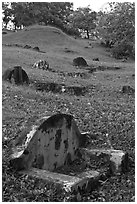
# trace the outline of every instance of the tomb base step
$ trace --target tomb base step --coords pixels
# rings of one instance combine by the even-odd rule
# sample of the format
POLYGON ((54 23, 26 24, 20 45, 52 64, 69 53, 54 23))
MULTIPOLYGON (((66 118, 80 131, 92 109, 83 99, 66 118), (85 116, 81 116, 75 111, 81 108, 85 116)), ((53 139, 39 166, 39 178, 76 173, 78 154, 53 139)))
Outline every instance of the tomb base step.
POLYGON ((58 187, 63 189, 66 193, 70 193, 74 191, 79 192, 88 192, 94 190, 99 184, 100 173, 97 171, 93 171, 91 170, 83 172, 75 176, 71 176, 54 172, 52 172, 45 170, 34 168, 32 168, 28 170, 20 171, 21 175, 22 174, 28 175, 30 178, 34 178, 39 179, 46 183, 53 183, 58 187))
POLYGON ((110 170, 112 174, 117 174, 126 173, 124 172, 128 171, 128 166, 129 160, 128 153, 121 151, 123 150, 107 149, 91 149, 81 148, 80 153, 81 151, 82 157, 87 163, 92 163, 93 160, 99 160, 103 159, 105 164, 106 163, 109 164, 110 170))

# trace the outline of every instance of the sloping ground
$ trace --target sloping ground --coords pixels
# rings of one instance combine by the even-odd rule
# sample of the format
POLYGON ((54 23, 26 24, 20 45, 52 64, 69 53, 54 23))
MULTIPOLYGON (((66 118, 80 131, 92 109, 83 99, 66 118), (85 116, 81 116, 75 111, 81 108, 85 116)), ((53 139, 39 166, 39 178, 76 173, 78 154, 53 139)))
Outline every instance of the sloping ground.
MULTIPOLYGON (((135 146, 135 117, 134 94, 125 94, 121 92, 122 85, 129 85, 134 88, 135 82, 134 63, 128 62, 121 62, 109 57, 110 53, 106 52, 105 49, 99 46, 98 42, 91 42, 92 46, 89 45, 89 40, 74 39, 68 36, 58 29, 47 26, 37 26, 35 25, 25 30, 3 35, 3 42, 2 70, 12 67, 16 65, 21 65, 27 73, 31 81, 30 87, 22 86, 16 86, 7 82, 3 81, 2 94, 3 106, 2 115, 3 125, 2 129, 3 133, 3 201, 20 201, 25 202, 30 201, 63 201, 62 195, 55 190, 54 186, 45 186, 34 180, 30 180, 26 177, 20 177, 12 172, 8 165, 7 157, 10 149, 10 143, 21 133, 23 125, 29 122, 30 120, 31 124, 39 118, 46 115, 51 115, 58 112, 69 113, 73 115, 76 119, 81 132, 90 131, 93 135, 97 135, 100 139, 95 146, 99 147, 105 140, 107 133, 114 148, 123 150, 129 153, 130 157, 134 160, 135 146), (76 96, 76 93, 64 92, 50 92, 46 90, 42 91, 36 91, 36 86, 42 85, 45 89, 45 85, 52 86, 65 84, 68 88, 73 86, 90 87, 83 95, 76 96), (78 56, 82 56, 87 60, 89 67, 80 69, 72 66, 72 60, 78 56), (44 59, 48 61, 52 71, 46 70, 32 69, 32 65, 39 59, 44 59), (38 46, 41 50, 47 53, 38 52, 33 50, 33 46, 38 46), (96 62, 92 61, 93 57, 99 57, 100 61, 96 62), (24 49, 25 44, 31 45, 31 49, 24 49), (92 72, 93 67, 96 71, 92 72), (84 48, 88 45, 90 48, 84 48)), ((101 189, 84 195, 80 201, 124 201, 134 201, 135 176, 134 167, 129 169, 129 172, 124 175, 109 178, 102 183, 101 189)), ((74 195, 72 195, 71 201, 76 201, 74 195)))
POLYGON ((36 26, 31 26, 20 31, 16 32, 12 34, 9 34, 5 36, 3 36, 3 44, 7 44, 12 42, 12 44, 21 44, 25 45, 28 44, 32 46, 38 46, 42 48, 46 48, 46 46, 49 47, 54 45, 55 46, 63 46, 69 44, 70 44, 70 46, 77 43, 73 37, 70 37, 64 33, 59 29, 54 27, 48 26, 34 25, 36 26))
MULTIPOLYGON (((23 126, 30 121, 30 125, 39 118, 45 115, 51 115, 58 112, 69 113, 75 117, 81 132, 90 131, 93 136, 95 135, 100 138, 98 143, 96 143, 96 147, 99 148, 102 142, 104 143, 107 133, 114 148, 123 150, 129 153, 130 157, 134 160, 134 130, 135 126, 134 113, 134 97, 130 95, 125 95, 116 92, 110 93, 109 90, 102 89, 97 92, 92 92, 91 97, 84 96, 80 97, 72 96, 65 94, 55 94, 43 92, 44 93, 38 92, 30 88, 13 86, 8 83, 3 83, 3 157, 3 201, 60 201, 63 199, 63 195, 58 196, 57 191, 51 186, 43 186, 44 184, 39 185, 37 181, 28 179, 27 177, 20 177, 12 172, 8 166, 7 154, 9 150, 9 146, 12 141, 20 135, 23 126)), ((81 198, 82 201, 124 201, 134 201, 134 168, 130 168, 128 173, 124 175, 115 176, 107 179, 102 185, 100 190, 85 194, 81 198)), ((72 201, 75 201, 75 195, 72 195, 72 201)), ((94 164, 91 164, 91 167, 95 168, 94 164)))
POLYGON ((17 32, 13 32, 2 36, 2 44, 5 45, 12 45, 14 48, 18 48, 14 46, 16 45, 20 45, 24 47, 25 45, 29 45, 33 48, 35 47, 39 47, 41 51, 46 52, 46 55, 50 55, 57 57, 62 58, 67 56, 67 58, 74 58, 78 56, 84 56, 88 63, 94 58, 97 57, 102 61, 102 60, 108 62, 116 62, 116 60, 115 59, 110 57, 110 53, 106 52, 104 48, 100 46, 98 42, 95 42, 90 40, 86 40, 78 38, 76 39, 71 36, 69 36, 63 32, 59 29, 54 27, 48 26, 35 25, 23 29, 23 30, 17 32))

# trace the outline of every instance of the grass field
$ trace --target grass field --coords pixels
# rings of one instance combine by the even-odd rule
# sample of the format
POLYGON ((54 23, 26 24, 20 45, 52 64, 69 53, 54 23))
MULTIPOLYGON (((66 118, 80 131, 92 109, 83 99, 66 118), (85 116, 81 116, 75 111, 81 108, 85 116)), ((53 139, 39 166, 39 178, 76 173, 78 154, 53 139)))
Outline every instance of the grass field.
MULTIPOLYGON (((28 122, 32 124, 36 119, 46 115, 51 115, 58 112, 69 113, 74 116, 81 131, 89 131, 93 134, 97 134, 100 138, 95 147, 105 147, 106 143, 106 139, 105 135, 108 134, 113 147, 128 152, 134 162, 135 144, 135 102, 134 94, 126 94, 122 93, 122 86, 129 85, 135 89, 135 68, 134 61, 129 60, 126 62, 112 58, 109 52, 105 48, 101 47, 98 41, 82 39, 76 39, 67 35, 60 30, 56 28, 48 26, 42 26, 36 25, 17 32, 10 32, 2 36, 2 72, 16 65, 21 65, 27 73, 31 82, 29 86, 17 86, 8 82, 3 81, 2 86, 2 120, 3 142, 3 201, 60 201, 64 198, 58 196, 54 188, 47 185, 43 190, 42 185, 24 177, 20 177, 10 170, 8 159, 10 151, 10 143, 21 134, 22 128, 28 122), (66 91, 62 93, 61 91, 54 91, 38 90, 37 85, 54 83, 58 85, 65 85, 66 91), (48 61, 52 71, 48 71, 32 69, 32 65, 39 59, 43 59, 48 61), (89 66, 84 68, 77 68, 72 65, 73 58, 80 56, 85 58, 89 66), (77 94, 72 91, 75 87, 85 88, 86 91, 81 94, 77 94), (32 49, 38 46, 42 52, 38 52, 32 49), (24 45, 30 45, 31 49, 25 49, 24 45), (92 59, 97 57, 100 59, 98 63, 92 59), (96 69, 96 72, 90 72, 91 69, 96 69)), ((119 176, 114 176, 108 179, 100 189, 95 191, 91 194, 86 194, 82 196, 82 201, 110 202, 121 201, 129 202, 134 201, 135 180, 134 167, 131 167, 127 173, 119 176)))

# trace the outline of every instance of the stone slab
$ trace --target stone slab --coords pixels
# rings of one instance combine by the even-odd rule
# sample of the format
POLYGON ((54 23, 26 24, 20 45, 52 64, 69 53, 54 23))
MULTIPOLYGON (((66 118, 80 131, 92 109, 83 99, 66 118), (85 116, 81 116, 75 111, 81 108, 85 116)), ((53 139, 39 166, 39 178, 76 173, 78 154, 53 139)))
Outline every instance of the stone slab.
POLYGON ((80 190, 89 191, 93 189, 98 185, 98 181, 100 177, 100 173, 97 171, 91 171, 93 170, 82 172, 84 173, 79 174, 76 176, 71 176, 54 172, 51 172, 46 170, 34 168, 30 168, 32 169, 21 171, 19 172, 22 174, 26 174, 31 177, 39 179, 41 179, 46 182, 49 183, 53 183, 58 185, 66 192, 71 192, 74 190, 78 191, 80 188, 80 190))
POLYGON ((92 160, 96 160, 103 159, 104 161, 105 162, 110 164, 110 169, 113 175, 114 174, 119 174, 126 171, 128 168, 128 154, 122 151, 123 150, 107 149, 91 149, 81 148, 80 151, 84 160, 92 163, 92 160))

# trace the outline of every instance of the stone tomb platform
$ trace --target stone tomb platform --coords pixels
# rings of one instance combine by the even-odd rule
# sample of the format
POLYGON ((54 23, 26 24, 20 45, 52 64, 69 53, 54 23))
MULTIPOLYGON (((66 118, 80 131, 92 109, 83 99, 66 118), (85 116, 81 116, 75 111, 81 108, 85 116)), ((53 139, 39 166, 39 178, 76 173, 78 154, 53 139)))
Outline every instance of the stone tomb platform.
POLYGON ((90 191, 94 189, 98 185, 101 175, 101 171, 98 169, 95 170, 87 168, 88 164, 95 160, 99 160, 103 158, 104 162, 108 163, 112 174, 118 174, 122 173, 128 169, 128 154, 121 150, 107 149, 88 149, 87 144, 90 139, 90 133, 80 133, 77 125, 72 115, 59 113, 49 117, 44 117, 40 120, 36 121, 34 125, 30 126, 29 125, 14 144, 10 160, 10 163, 15 170, 22 174, 26 174, 30 177, 41 179, 45 182, 49 182, 54 183, 60 186, 66 192, 70 192, 74 190, 79 191, 79 190, 90 191), (73 175, 67 175, 63 173, 57 173, 57 169, 61 167, 69 167, 70 169, 72 163, 76 161, 77 159, 81 159, 85 165, 85 169, 81 172, 73 175))
POLYGON ((83 192, 91 191, 93 189, 98 185, 98 181, 100 177, 100 173, 97 171, 93 171, 91 170, 83 172, 79 174, 76 175, 78 176, 72 176, 58 173, 54 172, 46 171, 48 170, 43 170, 35 168, 31 168, 31 169, 25 171, 20 171, 21 174, 26 174, 30 177, 39 179, 44 181, 47 183, 53 183, 57 186, 63 190, 67 193, 70 193, 74 191, 77 192, 80 190, 83 190, 83 192))

